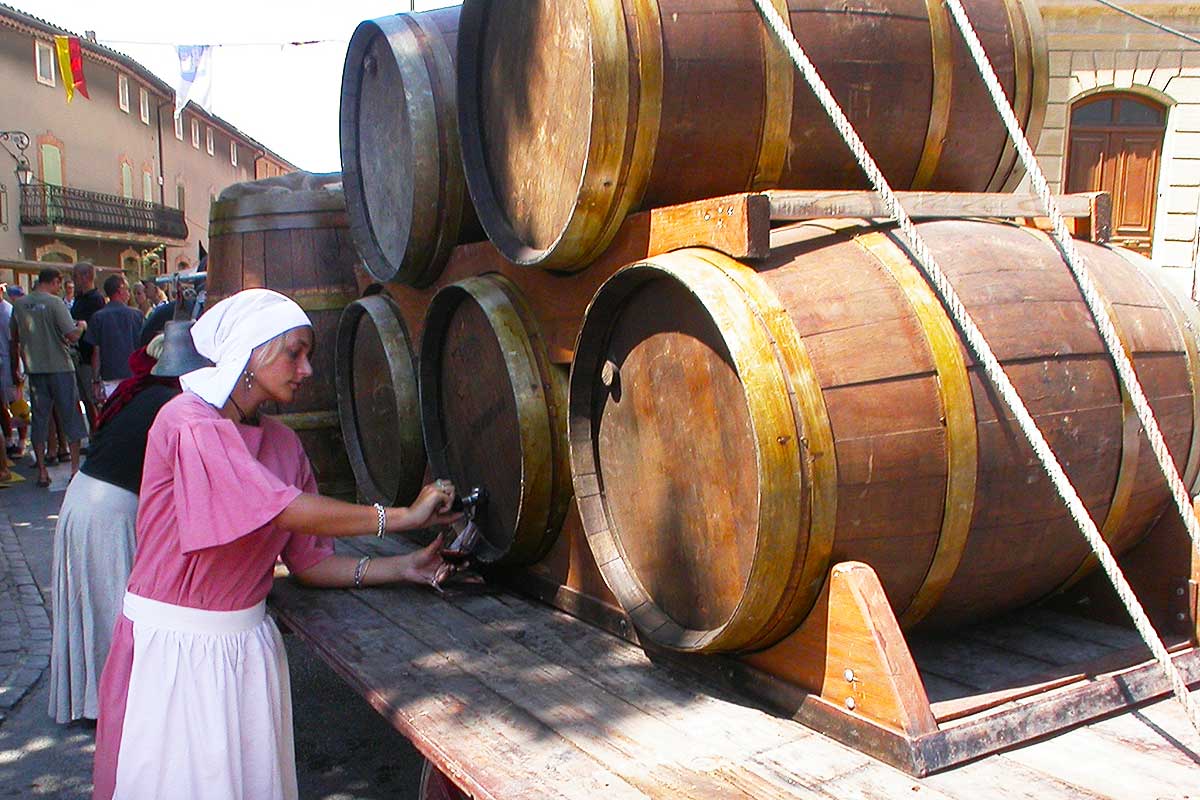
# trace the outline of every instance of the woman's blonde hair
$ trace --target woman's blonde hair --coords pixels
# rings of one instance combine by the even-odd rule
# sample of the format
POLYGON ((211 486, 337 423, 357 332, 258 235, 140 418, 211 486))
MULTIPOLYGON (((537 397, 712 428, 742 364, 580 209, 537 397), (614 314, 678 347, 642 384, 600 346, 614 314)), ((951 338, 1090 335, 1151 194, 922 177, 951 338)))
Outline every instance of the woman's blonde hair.
MULTIPOLYGON (((288 336, 294 332, 307 329, 311 331, 311 326, 303 326, 288 330, 276 336, 253 350, 246 370, 253 372, 263 368, 273 362, 283 354, 287 346, 288 336)), ((310 356, 315 346, 315 340, 310 350, 310 356)))

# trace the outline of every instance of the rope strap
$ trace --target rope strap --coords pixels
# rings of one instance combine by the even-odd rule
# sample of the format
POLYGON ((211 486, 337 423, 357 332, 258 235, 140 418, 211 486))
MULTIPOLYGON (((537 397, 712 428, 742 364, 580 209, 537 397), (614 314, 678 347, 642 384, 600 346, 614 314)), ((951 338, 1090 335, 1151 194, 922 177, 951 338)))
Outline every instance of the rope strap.
MULTIPOLYGON (((968 348, 1013 415, 1042 465, 1129 611, 1137 629, 1162 667, 1174 692, 1182 704, 1193 726, 1200 731, 1200 712, 1161 640, 1121 572, 1107 544, 1007 374, 865 146, 809 58, 769 0, 754 0, 761 16, 802 74, 900 229, 910 251, 957 325, 968 348)), ((945 0, 967 38, 977 62, 982 54, 981 72, 990 66, 958 0, 945 0)), ((1018 152, 1032 154, 1001 91, 998 105, 1014 123, 1009 129, 1014 142, 1024 143, 1024 152, 1018 145, 1018 152)), ((1113 340, 1103 339, 1115 357, 1124 354, 1113 330, 1113 340)), ((1059 212, 1058 224, 1066 235, 1066 227, 1059 212)), ((990 85, 1000 88, 993 71, 990 85)), ((1139 387, 1134 399, 1146 400, 1139 387)), ((1099 297, 1092 286, 1093 297, 1099 297)), ((1043 176, 1041 183, 1048 190, 1043 176)))

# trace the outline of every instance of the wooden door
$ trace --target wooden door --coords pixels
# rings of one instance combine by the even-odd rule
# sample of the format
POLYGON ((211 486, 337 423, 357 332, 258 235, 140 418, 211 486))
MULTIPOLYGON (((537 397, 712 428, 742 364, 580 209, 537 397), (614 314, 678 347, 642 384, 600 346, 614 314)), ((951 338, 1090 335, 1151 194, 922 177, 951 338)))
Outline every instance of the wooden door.
POLYGON ((1166 108, 1150 100, 1130 94, 1108 93, 1086 98, 1073 107, 1067 158, 1067 192, 1108 191, 1113 197, 1113 242, 1149 254, 1152 240, 1159 167, 1165 126, 1166 108))

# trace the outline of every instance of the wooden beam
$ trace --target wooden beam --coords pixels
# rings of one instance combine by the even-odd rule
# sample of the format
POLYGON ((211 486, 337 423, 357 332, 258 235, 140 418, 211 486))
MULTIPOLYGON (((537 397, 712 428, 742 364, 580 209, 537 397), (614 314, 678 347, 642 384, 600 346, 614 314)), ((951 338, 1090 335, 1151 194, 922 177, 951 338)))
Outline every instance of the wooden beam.
MULTIPOLYGON (((980 217, 1029 218, 1044 216, 1045 212, 1036 195, 990 193, 904 191, 896 194, 909 216, 915 219, 980 217)), ((871 218, 889 218, 880 196, 873 191, 813 191, 773 190, 768 192, 771 219, 775 221, 792 221, 836 217, 871 218)), ((1106 193, 1078 193, 1054 197, 1065 217, 1096 219, 1095 228, 1111 229, 1111 203, 1106 193)))
POLYGON ((642 218, 648 227, 648 254, 657 254, 692 246, 705 246, 718 250, 734 258, 765 258, 769 251, 771 204, 765 194, 738 194, 656 209, 631 217, 626 224, 637 225, 642 218))
MULTIPOLYGON (((932 734, 921 737, 916 746, 924 752, 924 762, 930 772, 935 772, 1041 736, 1059 732, 1169 694, 1171 690, 1159 664, 1151 661, 1122 671, 1097 676, 1082 685, 1066 687, 1014 701, 977 718, 950 725, 932 734)), ((1200 678, 1200 655, 1194 647, 1173 653, 1172 659, 1190 686, 1200 678)))

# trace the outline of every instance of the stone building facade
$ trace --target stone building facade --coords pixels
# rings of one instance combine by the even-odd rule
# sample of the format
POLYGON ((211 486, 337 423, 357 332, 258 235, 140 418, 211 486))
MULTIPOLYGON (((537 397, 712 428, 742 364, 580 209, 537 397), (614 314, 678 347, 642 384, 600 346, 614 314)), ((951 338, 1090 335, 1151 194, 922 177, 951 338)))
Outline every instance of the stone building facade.
POLYGON ((132 58, 81 37, 84 67, 90 99, 77 95, 68 105, 54 49, 54 35, 70 33, 52 24, 0 3, 0 131, 12 132, 4 143, 9 154, 0 152, 0 280, 28 283, 41 261, 67 263, 87 259, 106 269, 120 269, 138 276, 193 268, 208 245, 208 205, 227 185, 296 168, 226 121, 189 103, 178 121, 174 115, 174 90, 132 58), (23 186, 16 166, 26 160, 32 175, 23 186))
MULTIPOLYGON (((1092 0, 1039 0, 1049 51, 1049 105, 1036 153, 1054 191, 1110 190, 1114 196, 1114 240, 1143 252, 1165 269, 1175 286, 1197 298, 1196 270, 1200 203, 1200 46, 1092 0)), ((1180 31, 1200 37, 1200 3, 1117 1, 1121 7, 1180 31)))

